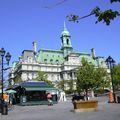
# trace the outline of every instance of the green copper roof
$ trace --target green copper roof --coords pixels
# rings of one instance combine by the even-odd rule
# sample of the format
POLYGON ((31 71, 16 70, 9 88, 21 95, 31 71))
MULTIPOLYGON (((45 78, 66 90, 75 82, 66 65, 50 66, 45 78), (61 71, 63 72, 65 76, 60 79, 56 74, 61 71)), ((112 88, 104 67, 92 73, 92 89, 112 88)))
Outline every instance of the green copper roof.
POLYGON ((97 61, 92 58, 91 56, 85 55, 80 55, 81 60, 82 58, 86 58, 84 59, 86 60, 90 63, 97 67, 98 65, 97 61))
POLYGON ((40 49, 37 55, 37 62, 39 63, 43 63, 56 64, 62 64, 64 62, 63 53, 62 51, 54 50, 50 50, 40 49))
POLYGON ((15 68, 17 66, 18 62, 19 61, 14 61, 12 64, 12 68, 15 68))

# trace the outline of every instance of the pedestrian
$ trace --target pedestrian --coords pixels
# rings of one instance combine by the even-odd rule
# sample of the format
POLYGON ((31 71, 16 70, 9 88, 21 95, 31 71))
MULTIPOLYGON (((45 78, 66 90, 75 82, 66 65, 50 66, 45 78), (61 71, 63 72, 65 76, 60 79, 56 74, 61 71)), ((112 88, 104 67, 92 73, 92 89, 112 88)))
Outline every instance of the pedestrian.
POLYGON ((111 90, 110 90, 108 94, 108 103, 113 103, 113 94, 111 90))
POLYGON ((50 94, 49 92, 47 95, 48 104, 49 106, 53 105, 52 96, 51 92, 50 94))

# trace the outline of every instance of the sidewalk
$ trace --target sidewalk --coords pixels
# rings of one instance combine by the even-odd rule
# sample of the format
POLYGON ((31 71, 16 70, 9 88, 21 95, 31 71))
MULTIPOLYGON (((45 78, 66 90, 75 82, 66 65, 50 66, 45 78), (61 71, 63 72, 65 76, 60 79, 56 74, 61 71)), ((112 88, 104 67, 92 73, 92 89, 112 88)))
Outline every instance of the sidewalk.
POLYGON ((35 106, 14 106, 14 108, 12 110, 8 111, 8 115, 0 115, 0 120, 119 120, 120 118, 120 104, 115 104, 107 103, 106 99, 104 98, 97 98, 99 102, 99 104, 98 111, 94 112, 90 112, 76 113, 72 112, 73 108, 73 106, 71 102, 71 100, 69 100, 65 102, 61 102, 52 106, 43 105, 35 106))

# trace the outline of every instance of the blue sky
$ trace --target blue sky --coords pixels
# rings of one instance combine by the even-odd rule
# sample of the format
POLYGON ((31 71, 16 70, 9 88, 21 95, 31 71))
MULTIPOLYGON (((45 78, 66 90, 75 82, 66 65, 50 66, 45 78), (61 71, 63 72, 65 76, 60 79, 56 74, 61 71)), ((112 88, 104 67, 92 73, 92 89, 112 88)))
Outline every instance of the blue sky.
POLYGON ((95 24, 96 19, 94 16, 81 20, 77 23, 69 22, 66 18, 67 15, 72 14, 77 14, 81 16, 83 16, 89 14, 92 9, 97 6, 98 6, 104 10, 107 9, 112 8, 115 10, 120 10, 120 3, 115 3, 111 5, 108 0, 67 0, 63 3, 61 5, 55 6, 55 4, 62 0, 0 0, 0 47, 3 47, 12 54, 12 58, 10 62, 18 60, 18 58, 21 54, 23 50, 33 50, 32 43, 35 39, 37 43, 37 50, 41 49, 39 48, 53 49, 57 50, 61 48, 61 43, 60 36, 63 29, 63 25, 64 21, 66 21, 66 25, 71 35, 71 40, 74 51, 91 53, 90 52, 90 48, 95 48, 97 57, 98 56, 104 56, 105 58, 109 56, 110 55, 114 58, 117 63, 120 62, 120 48, 119 50, 120 42, 120 17, 111 22, 111 26, 106 26, 105 24, 101 23, 95 24), (46 8, 46 7, 50 7, 51 8, 46 8))

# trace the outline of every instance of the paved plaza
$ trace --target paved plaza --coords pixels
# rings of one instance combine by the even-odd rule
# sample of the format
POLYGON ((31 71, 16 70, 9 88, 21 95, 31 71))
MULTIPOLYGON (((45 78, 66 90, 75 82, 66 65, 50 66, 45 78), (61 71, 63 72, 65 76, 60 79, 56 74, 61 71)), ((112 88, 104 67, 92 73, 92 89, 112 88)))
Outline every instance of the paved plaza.
POLYGON ((99 102, 99 106, 98 111, 91 112, 87 112, 77 113, 73 112, 73 106, 70 99, 65 102, 61 102, 52 106, 43 105, 33 106, 16 106, 16 104, 12 110, 9 110, 8 115, 1 115, 0 113, 0 120, 120 120, 120 104, 108 103, 107 101, 107 97, 98 97, 100 98, 96 98, 99 102))

